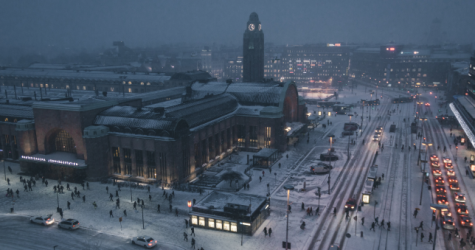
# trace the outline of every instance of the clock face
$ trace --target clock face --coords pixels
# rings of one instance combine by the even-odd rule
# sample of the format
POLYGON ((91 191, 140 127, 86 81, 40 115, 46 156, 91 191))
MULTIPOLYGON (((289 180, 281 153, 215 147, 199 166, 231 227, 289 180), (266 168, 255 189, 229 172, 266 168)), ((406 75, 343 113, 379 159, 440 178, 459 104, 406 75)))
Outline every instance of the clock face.
POLYGON ((249 24, 248 28, 250 31, 254 31, 255 29, 255 25, 253 24, 249 24))
POLYGON ((260 23, 258 27, 259 31, 261 31, 262 27, 260 23))

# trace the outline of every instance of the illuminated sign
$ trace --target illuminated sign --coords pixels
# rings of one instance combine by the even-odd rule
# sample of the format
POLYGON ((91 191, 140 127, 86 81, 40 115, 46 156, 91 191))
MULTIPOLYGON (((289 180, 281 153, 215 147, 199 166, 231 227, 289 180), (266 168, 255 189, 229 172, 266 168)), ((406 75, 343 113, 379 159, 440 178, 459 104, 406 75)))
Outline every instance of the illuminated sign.
POLYGON ((395 48, 393 47, 389 47, 391 48, 386 48, 387 51, 395 51, 395 48))
POLYGON ((339 43, 335 43, 336 48, 337 47, 340 47, 342 45, 339 43))
POLYGON ((363 194, 362 199, 363 203, 369 204, 370 202, 370 195, 368 194, 363 194))
POLYGON ((49 159, 47 160, 44 158, 39 157, 25 156, 24 155, 20 158, 27 160, 43 162, 46 162, 54 164, 68 165, 73 166, 79 166, 79 164, 75 162, 64 161, 60 160, 49 159))

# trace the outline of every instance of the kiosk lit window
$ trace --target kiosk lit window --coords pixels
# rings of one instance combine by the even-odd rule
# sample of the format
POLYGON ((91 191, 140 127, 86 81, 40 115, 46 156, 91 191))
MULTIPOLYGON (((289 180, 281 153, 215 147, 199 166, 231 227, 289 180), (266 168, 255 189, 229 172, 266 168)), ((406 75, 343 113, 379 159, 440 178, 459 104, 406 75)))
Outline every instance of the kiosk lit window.
POLYGON ((223 229, 227 231, 231 230, 230 229, 230 223, 226 221, 224 221, 224 224, 223 229))
POLYGON ((197 224, 198 224, 197 216, 192 216, 192 222, 191 220, 192 224, 196 225, 197 224))
POLYGON ((222 226, 222 221, 220 220, 216 220, 216 229, 218 229, 222 230, 223 229, 222 226))
POLYGON ((370 202, 370 195, 368 194, 363 194, 362 199, 363 203, 369 204, 370 202))
POLYGON ((203 217, 199 217, 199 225, 201 226, 205 226, 205 218, 203 217))
POLYGON ((233 222, 231 222, 231 231, 233 232, 237 232, 237 223, 233 222))
POLYGON ((214 228, 215 226, 215 220, 210 218, 208 220, 208 227, 210 228, 214 228))

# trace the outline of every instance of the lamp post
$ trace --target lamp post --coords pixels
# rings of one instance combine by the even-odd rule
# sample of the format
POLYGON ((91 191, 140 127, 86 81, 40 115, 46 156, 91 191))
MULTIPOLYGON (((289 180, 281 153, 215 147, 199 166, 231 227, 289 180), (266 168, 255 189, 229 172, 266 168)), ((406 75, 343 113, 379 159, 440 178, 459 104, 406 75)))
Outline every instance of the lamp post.
POLYGON ((435 247, 437 235, 437 230, 439 229, 438 214, 442 211, 448 211, 448 206, 446 205, 439 204, 435 204, 431 203, 430 206, 431 209, 439 212, 437 213, 436 214, 436 225, 434 235, 433 250, 435 250, 435 247))
POLYGON ((287 190, 287 216, 286 233, 286 245, 285 249, 288 250, 288 230, 289 214, 289 198, 290 190, 292 190, 295 188, 291 185, 284 185, 284 189, 287 190))
POLYGON ((132 192, 131 185, 131 181, 130 180, 132 179, 129 178, 129 183, 130 191, 131 199, 131 203, 133 201, 132 198, 132 192))
MULTIPOLYGON (((420 150, 422 142, 423 134, 423 125, 425 120, 426 122, 427 118, 423 117, 419 118, 420 121, 422 121, 421 130, 421 135, 419 148, 420 150)), ((420 167, 420 163, 421 157, 420 152, 419 150, 418 157, 418 164, 420 167)))
POLYGON ((191 208, 192 203, 193 202, 189 201, 187 203, 189 209, 189 213, 191 208))
POLYGON ((332 147, 332 143, 333 139, 335 136, 334 134, 331 134, 327 136, 330 138, 330 147, 329 156, 330 168, 331 166, 331 159, 332 147))
POLYGON ((5 164, 5 160, 2 159, 3 164, 4 168, 4 172, 5 182, 6 180, 6 171, 5 164))

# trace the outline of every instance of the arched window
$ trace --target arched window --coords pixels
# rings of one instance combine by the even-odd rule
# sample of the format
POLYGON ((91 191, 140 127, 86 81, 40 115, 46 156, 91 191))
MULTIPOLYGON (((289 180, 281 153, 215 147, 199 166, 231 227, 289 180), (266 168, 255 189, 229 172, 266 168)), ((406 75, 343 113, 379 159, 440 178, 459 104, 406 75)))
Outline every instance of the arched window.
POLYGON ((66 131, 62 130, 60 130, 56 135, 56 136, 54 140, 55 146, 55 151, 68 152, 72 153, 76 153, 76 147, 72 138, 66 131))

